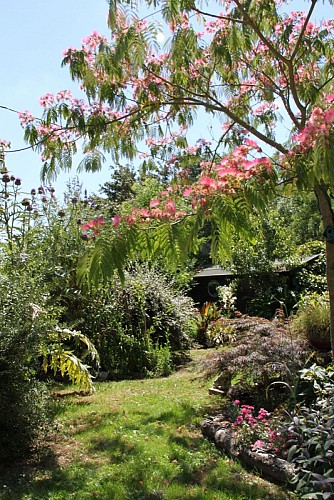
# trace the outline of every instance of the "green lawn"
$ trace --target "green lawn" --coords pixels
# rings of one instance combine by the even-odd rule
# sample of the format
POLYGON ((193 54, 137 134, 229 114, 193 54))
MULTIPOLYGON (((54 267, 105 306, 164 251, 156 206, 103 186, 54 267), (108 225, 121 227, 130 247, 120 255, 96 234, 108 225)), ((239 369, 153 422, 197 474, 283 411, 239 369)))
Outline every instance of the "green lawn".
MULTIPOLYGON (((202 437, 199 424, 206 415, 218 413, 221 400, 215 396, 208 396, 209 381, 205 381, 198 368, 198 362, 193 362, 168 378, 100 383, 96 384, 96 393, 90 396, 69 395, 63 398, 62 409, 58 418, 58 433, 50 438, 50 456, 37 464, 31 463, 3 471, 0 497, 7 499, 88 499, 93 498, 122 500, 151 499, 181 500, 188 499, 208 500, 217 499, 276 499, 291 498, 286 492, 254 475, 243 470, 241 466, 224 456, 202 437)), ((191 353, 197 359, 204 350, 191 353)))

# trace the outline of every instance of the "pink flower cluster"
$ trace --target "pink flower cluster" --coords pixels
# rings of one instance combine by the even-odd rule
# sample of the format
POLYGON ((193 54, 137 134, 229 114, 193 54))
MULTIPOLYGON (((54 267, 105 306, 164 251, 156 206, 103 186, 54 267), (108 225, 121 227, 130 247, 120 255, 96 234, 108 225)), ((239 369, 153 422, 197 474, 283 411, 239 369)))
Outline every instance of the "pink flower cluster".
POLYGON ((95 235, 99 233, 100 232, 100 228, 105 225, 105 220, 104 218, 100 216, 101 217, 97 217, 82 225, 81 228, 84 231, 92 230, 93 234, 95 235))
MULTIPOLYGON (((254 407, 250 405, 242 405, 240 410, 241 414, 235 419, 234 425, 237 426, 244 424, 248 425, 252 430, 256 427, 258 423, 266 423, 268 418, 270 415, 266 409, 260 408, 256 417, 253 417, 254 407)), ((237 399, 234 403, 235 405, 239 405, 240 403, 237 399)))
MULTIPOLYGON (((186 215, 185 211, 177 210, 176 205, 174 200, 170 198, 172 189, 167 190, 161 194, 161 199, 155 199, 151 201, 149 208, 134 208, 130 214, 126 215, 117 215, 111 219, 111 225, 115 230, 123 223, 129 226, 139 223, 150 222, 154 220, 176 220, 186 215)), ((103 226, 107 223, 103 217, 98 217, 81 226, 82 231, 92 230, 94 235, 98 234, 102 226, 103 226)))
MULTIPOLYGON (((73 98, 70 90, 64 90, 57 93, 56 95, 48 93, 40 97, 40 104, 46 109, 50 108, 53 106, 61 112, 61 106, 66 103, 66 108, 67 118, 72 112, 76 117, 80 114, 85 120, 92 116, 101 116, 105 118, 106 122, 112 122, 114 126, 119 128, 119 133, 127 133, 131 110, 126 107, 123 112, 118 111, 112 107, 105 106, 98 101, 92 101, 89 105, 82 99, 73 98)), ((52 154, 47 150, 48 143, 61 140, 64 150, 73 146, 80 135, 80 131, 74 127, 67 128, 57 123, 53 123, 47 125, 27 111, 18 113, 20 123, 22 127, 34 127, 40 136, 47 140, 41 142, 44 149, 42 156, 43 161, 51 160, 52 154)))
POLYGON ((35 117, 27 110, 26 111, 20 112, 18 114, 20 122, 20 125, 23 127, 29 126, 31 124, 35 121, 35 117))
POLYGON ((89 51, 93 51, 97 49, 102 42, 107 42, 106 36, 100 35, 97 31, 93 31, 91 34, 82 39, 82 45, 84 49, 84 47, 89 51))
POLYGON ((322 106, 315 107, 312 112, 308 123, 305 128, 297 133, 292 139, 297 143, 296 152, 304 152, 314 147, 317 140, 321 136, 328 138, 331 130, 332 130, 334 122, 334 94, 328 94, 324 100, 324 105, 322 106))
POLYGON ((253 114, 257 116, 261 116, 267 113, 273 112, 279 108, 279 106, 277 103, 273 103, 265 102, 267 103, 263 103, 253 110, 253 114))
POLYGON ((187 214, 183 211, 179 210, 178 211, 174 200, 170 198, 171 193, 172 195, 172 190, 171 190, 160 193, 160 199, 153 199, 150 203, 149 209, 144 208, 142 209, 133 209, 130 215, 122 217, 123 219, 131 225, 137 222, 149 222, 153 220, 177 220, 187 214))
POLYGON ((258 157, 250 159, 248 157, 253 150, 260 154, 261 149, 255 141, 246 138, 245 144, 237 147, 228 155, 223 158, 219 164, 208 162, 201 162, 202 173, 198 181, 188 186, 183 192, 183 196, 192 198, 193 207, 200 206, 204 206, 211 195, 218 193, 228 193, 233 194, 240 184, 253 177, 259 179, 264 173, 268 174, 272 174, 272 168, 271 161, 266 157, 258 157))
POLYGON ((239 410, 239 414, 232 425, 235 430, 235 435, 240 442, 247 442, 251 444, 253 448, 261 448, 269 450, 277 454, 277 453, 284 454, 284 439, 277 427, 282 427, 275 419, 271 419, 271 416, 269 412, 263 408, 258 411, 256 417, 254 414, 254 407, 250 405, 240 405, 240 400, 235 400, 234 403, 236 406, 240 406, 239 410))
POLYGON ((0 139, 0 150, 9 149, 10 147, 10 142, 2 139, 0 139))

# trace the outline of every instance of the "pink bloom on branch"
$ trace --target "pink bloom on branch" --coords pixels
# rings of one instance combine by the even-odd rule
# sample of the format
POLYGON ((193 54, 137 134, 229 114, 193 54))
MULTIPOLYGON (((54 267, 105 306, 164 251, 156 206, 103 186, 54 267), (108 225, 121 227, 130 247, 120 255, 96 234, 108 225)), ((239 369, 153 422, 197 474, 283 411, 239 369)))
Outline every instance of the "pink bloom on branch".
POLYGON ((133 215, 128 215, 123 218, 128 222, 129 226, 130 226, 134 225, 136 221, 136 217, 133 215))
POLYGON ((90 222, 87 223, 82 225, 81 227, 82 231, 85 231, 91 229, 92 227, 90 223, 90 222))
POLYGON ((172 215, 176 214, 175 213, 175 202, 172 200, 167 200, 165 204, 165 207, 168 212, 172 215))
POLYGON ((160 201, 156 199, 155 199, 151 201, 150 204, 150 208, 154 208, 158 206, 160 203, 160 201))
POLYGON ((35 119, 33 115, 30 112, 26 110, 27 111, 19 112, 18 114, 21 126, 28 125, 32 123, 35 119))
POLYGON ((209 188, 216 190, 217 188, 217 182, 212 178, 204 176, 203 175, 200 179, 200 182, 204 187, 209 188))
POLYGON ((121 221, 122 217, 118 215, 116 215, 112 220, 112 222, 113 226, 116 230, 119 225, 121 221))
POLYGON ((93 219, 87 223, 81 226, 81 228, 83 231, 91 229, 95 229, 105 224, 105 221, 103 217, 98 217, 94 219, 93 219))
POLYGON ((261 147, 257 144, 257 142, 246 137, 245 144, 251 148, 253 148, 260 152, 262 151, 261 147))
POLYGON ((2 153, 4 149, 9 149, 11 145, 12 144, 8 141, 1 139, 0 140, 0 148, 2 151, 2 153))
POLYGON ((255 158, 255 159, 250 161, 244 162, 244 165, 243 165, 246 170, 250 170, 249 169, 264 166, 267 170, 272 167, 269 159, 263 157, 261 158, 255 158))
POLYGON ((229 168, 224 167, 222 168, 218 168, 217 170, 217 174, 219 177, 223 177, 225 178, 228 176, 240 176, 240 171, 233 167, 229 167, 229 168))
POLYGON ((143 209, 140 210, 139 213, 142 217, 146 217, 144 218, 150 217, 150 213, 149 210, 143 208, 143 209))
POLYGON ((77 51, 77 48, 76 48, 72 46, 69 47, 65 50, 62 52, 63 57, 65 57, 72 54, 72 53, 77 51))
POLYGON ((52 105, 54 102, 54 98, 53 94, 49 93, 48 93, 43 96, 40 97, 39 101, 42 107, 46 107, 52 105))
POLYGON ((70 99, 72 98, 72 94, 71 90, 66 90, 62 91, 59 91, 56 95, 56 100, 59 101, 63 100, 70 99))
MULTIPOLYGON (((305 128, 294 135, 293 140, 298 143, 295 151, 302 152, 314 147, 315 144, 318 138, 323 137, 327 138, 333 125, 334 119, 334 111, 333 107, 326 109, 319 107, 315 107, 305 128)), ((334 101, 334 94, 328 94, 325 98, 326 103, 332 104, 334 101)))
POLYGON ((82 42, 83 46, 87 46, 90 50, 93 50, 97 48, 102 41, 105 42, 107 41, 106 37, 102 35, 100 35, 97 31, 93 31, 91 34, 82 39, 82 42))

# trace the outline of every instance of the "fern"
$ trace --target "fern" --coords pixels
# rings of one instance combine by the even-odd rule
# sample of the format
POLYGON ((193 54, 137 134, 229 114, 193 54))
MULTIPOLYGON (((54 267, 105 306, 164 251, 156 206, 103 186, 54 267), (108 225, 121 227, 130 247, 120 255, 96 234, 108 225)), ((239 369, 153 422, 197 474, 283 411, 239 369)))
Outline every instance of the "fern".
POLYGON ((81 357, 84 359, 89 356, 93 359, 98 367, 99 363, 99 356, 95 347, 89 339, 80 332, 67 329, 56 328, 55 332, 49 334, 50 343, 46 347, 43 352, 42 368, 46 373, 50 368, 56 375, 59 371, 62 377, 67 376, 71 382, 78 385, 83 391, 90 392, 94 391, 93 382, 93 378, 89 370, 89 366, 83 363, 81 359, 74 354, 73 350, 66 349, 64 345, 64 341, 73 340, 77 348, 82 344, 86 347, 81 357))

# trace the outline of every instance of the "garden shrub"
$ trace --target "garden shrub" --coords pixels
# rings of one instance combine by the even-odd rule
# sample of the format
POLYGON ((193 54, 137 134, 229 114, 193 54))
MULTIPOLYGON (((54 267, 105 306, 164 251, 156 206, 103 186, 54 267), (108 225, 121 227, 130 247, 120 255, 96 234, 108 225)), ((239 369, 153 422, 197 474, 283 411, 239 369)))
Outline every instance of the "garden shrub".
POLYGON ((81 332, 87 335, 94 343, 100 355, 101 369, 109 372, 115 376, 140 376, 164 373, 168 372, 173 361, 179 351, 184 351, 189 348, 191 339, 195 332, 195 318, 192 300, 173 287, 171 280, 167 281, 163 272, 145 265, 134 265, 131 270, 125 273, 125 280, 123 285, 117 277, 107 286, 91 292, 87 296, 83 296, 81 304, 82 308, 78 317, 81 332))
POLYGON ((295 463, 298 468, 292 482, 295 486, 297 491, 303 498, 328 499, 334 497, 334 370, 332 365, 326 369, 319 366, 313 365, 308 370, 304 370, 301 374, 301 380, 313 381, 314 390, 316 396, 314 402, 307 406, 303 405, 300 409, 297 408, 287 427, 288 442, 290 446, 288 453, 288 459, 295 463))
POLYGON ((165 377, 171 374, 173 370, 174 360, 170 348, 169 343, 164 346, 157 346, 152 349, 151 353, 151 357, 153 369, 152 375, 148 371, 148 374, 157 377, 165 377))
POLYGON ((295 303, 295 299, 289 287, 289 280, 287 276, 277 273, 268 265, 266 270, 259 272, 253 270, 236 278, 234 285, 236 294, 238 298, 236 305, 237 309, 250 316, 259 316, 270 319, 273 318, 276 310, 283 302, 288 311, 292 308, 295 303))
POLYGON ((289 398, 290 393, 296 382, 298 372, 305 364, 307 358, 310 353, 305 342, 301 339, 294 338, 283 328, 276 328, 272 325, 270 329, 267 324, 260 324, 259 328, 253 327, 254 333, 243 332, 244 338, 238 340, 238 344, 222 352, 216 365, 216 369, 219 375, 214 385, 225 391, 233 399, 237 399, 249 404, 250 403, 257 407, 264 407, 271 410, 289 398))
POLYGON ((17 458, 30 451, 35 444, 36 438, 45 432, 52 418, 51 406, 45 386, 36 380, 36 367, 34 363, 37 359, 40 348, 44 341, 44 332, 43 318, 33 320, 32 316, 33 312, 31 307, 35 298, 33 292, 33 284, 20 276, 13 273, 10 279, 0 274, 0 450, 0 461, 6 462, 17 458))

